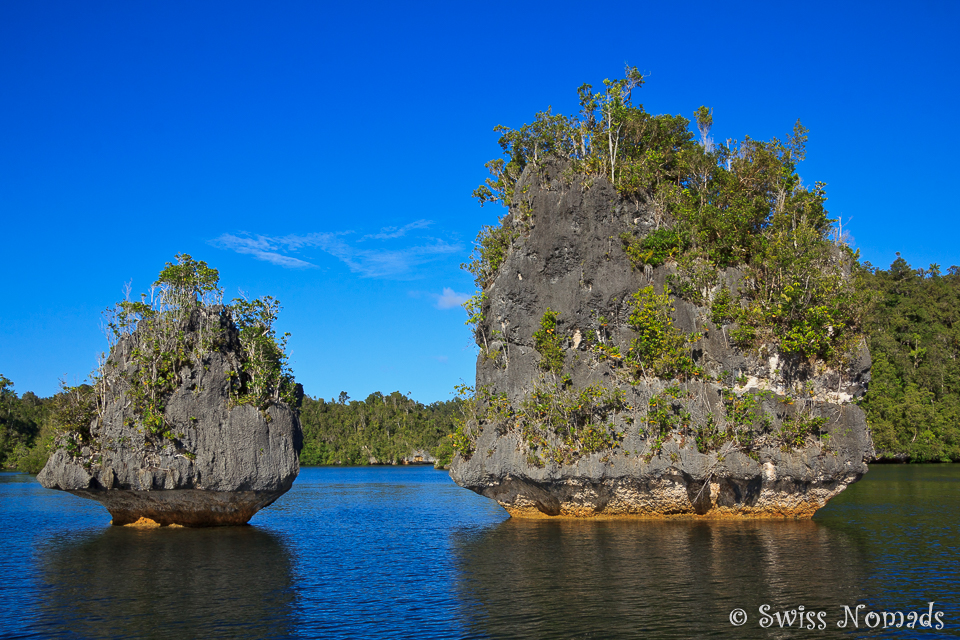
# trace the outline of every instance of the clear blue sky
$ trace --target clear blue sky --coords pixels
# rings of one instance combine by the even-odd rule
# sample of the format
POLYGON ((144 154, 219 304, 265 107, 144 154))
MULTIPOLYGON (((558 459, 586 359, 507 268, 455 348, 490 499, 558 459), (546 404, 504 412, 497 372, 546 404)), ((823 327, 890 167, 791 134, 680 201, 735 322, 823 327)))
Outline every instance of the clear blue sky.
POLYGON ((30 2, 0 3, 0 208, 4 268, 0 312, 0 372, 14 381, 16 391, 52 395, 60 378, 81 382, 107 344, 99 327, 101 311, 123 297, 124 282, 143 292, 174 254, 185 251, 219 269, 228 296, 274 294, 284 305, 278 328, 291 332, 293 370, 310 395, 331 398, 344 389, 354 398, 398 390, 425 402, 449 399, 454 383, 473 380, 475 353, 458 301, 473 290, 470 276, 460 270, 480 226, 496 221, 499 207, 480 208, 469 196, 498 150, 493 125, 520 126, 548 105, 565 114, 576 110, 576 86, 619 76, 627 62, 650 76, 637 98, 651 112, 690 115, 701 103, 714 108, 714 139, 786 136, 798 116, 811 131, 807 159, 799 168, 805 182, 827 181, 831 214, 844 217, 865 260, 886 268, 899 250, 914 267, 960 264, 957 138, 960 2, 683 3, 535 3, 107 2, 30 2))

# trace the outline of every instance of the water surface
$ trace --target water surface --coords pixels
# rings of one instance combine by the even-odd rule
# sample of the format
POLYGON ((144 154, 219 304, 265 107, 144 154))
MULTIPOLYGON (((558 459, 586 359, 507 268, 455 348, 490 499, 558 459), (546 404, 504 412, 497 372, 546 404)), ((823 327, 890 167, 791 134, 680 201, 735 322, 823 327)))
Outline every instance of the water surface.
POLYGON ((162 637, 259 638, 637 638, 954 637, 960 634, 960 465, 877 466, 809 521, 692 522, 688 521, 528 521, 512 519, 496 504, 452 484, 446 473, 423 467, 377 468, 305 468, 291 491, 245 526, 217 529, 133 529, 108 526, 109 514, 96 503, 39 487, 32 475, 0 473, 0 576, 0 636, 85 638, 162 637), (943 617, 944 629, 868 628, 863 618, 867 611, 925 613, 931 600, 943 617), (770 605, 770 612, 823 611, 827 629, 761 628, 759 606, 770 605), (844 608, 861 604, 859 630, 837 629, 844 608), (747 613, 747 623, 733 627, 729 613, 739 607, 747 613))

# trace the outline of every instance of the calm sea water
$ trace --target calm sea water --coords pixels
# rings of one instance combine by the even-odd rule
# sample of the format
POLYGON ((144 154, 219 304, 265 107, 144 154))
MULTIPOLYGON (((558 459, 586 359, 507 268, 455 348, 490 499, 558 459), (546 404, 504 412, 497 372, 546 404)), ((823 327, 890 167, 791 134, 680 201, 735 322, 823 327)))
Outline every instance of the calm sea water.
POLYGON ((874 466, 868 474, 807 522, 586 522, 513 520, 496 504, 453 485, 445 472, 424 468, 304 468, 293 489, 244 528, 138 530, 109 527, 109 515, 99 504, 40 487, 31 475, 0 473, 0 636, 7 638, 195 637, 202 638, 684 638, 955 637, 960 634, 960 465, 874 466), (866 612, 927 613, 931 600, 944 621, 944 629, 868 628, 866 612), (760 606, 770 605, 769 612, 822 612, 827 629, 761 627, 760 606), (837 629, 836 623, 859 604, 859 630, 837 629), (737 607, 746 611, 747 623, 733 627, 729 615, 737 607))

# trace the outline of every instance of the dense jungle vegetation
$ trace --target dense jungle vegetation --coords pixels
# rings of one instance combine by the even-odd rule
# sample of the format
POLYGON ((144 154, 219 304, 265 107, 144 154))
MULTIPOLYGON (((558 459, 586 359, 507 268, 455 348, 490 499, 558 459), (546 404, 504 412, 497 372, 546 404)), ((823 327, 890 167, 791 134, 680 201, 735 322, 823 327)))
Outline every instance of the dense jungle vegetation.
POLYGON ((869 390, 862 404, 880 458, 920 461, 960 460, 960 321, 960 268, 952 266, 943 274, 938 264, 930 265, 929 269, 914 269, 899 256, 887 270, 877 269, 868 263, 862 265, 863 281, 871 295, 871 304, 866 315, 865 327, 873 362, 869 390))
POLYGON ((345 391, 335 400, 304 398, 301 413, 301 422, 304 433, 304 447, 300 457, 301 465, 318 465, 341 464, 350 465, 367 464, 374 460, 380 463, 394 463, 410 457, 416 451, 425 452, 438 459, 441 465, 450 463, 453 453, 450 437, 454 422, 461 412, 460 401, 456 399, 427 405, 415 401, 396 391, 388 395, 377 392, 371 394, 363 401, 350 400, 345 391))
POLYGON ((56 397, 40 398, 30 391, 23 393, 20 397, 14 390, 14 383, 0 374, 0 469, 17 469, 37 474, 46 461, 54 432, 49 417, 52 406, 57 401, 56 397))

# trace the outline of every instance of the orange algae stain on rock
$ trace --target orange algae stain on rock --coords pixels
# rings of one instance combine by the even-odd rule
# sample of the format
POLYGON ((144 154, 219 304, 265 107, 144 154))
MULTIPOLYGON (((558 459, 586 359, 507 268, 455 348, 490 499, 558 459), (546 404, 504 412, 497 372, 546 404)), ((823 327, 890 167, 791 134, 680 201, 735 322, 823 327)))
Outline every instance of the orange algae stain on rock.
POLYGON ((699 515, 694 510, 680 511, 642 509, 618 511, 614 510, 592 511, 586 508, 562 509, 558 515, 547 514, 534 507, 518 507, 514 505, 501 504, 512 517, 523 519, 601 520, 741 520, 745 519, 762 520, 804 520, 811 519, 815 513, 822 505, 804 503, 791 508, 778 507, 733 509, 720 506, 699 515))
POLYGON ((158 522, 146 517, 141 517, 135 521, 119 525, 121 526, 125 526, 143 528, 154 528, 162 526, 158 522))
POLYGON ((119 522, 111 519, 111 525, 120 526, 142 528, 158 528, 162 527, 171 528, 185 528, 184 525, 174 523, 164 524, 147 517, 141 515, 137 520, 130 522, 119 522))

